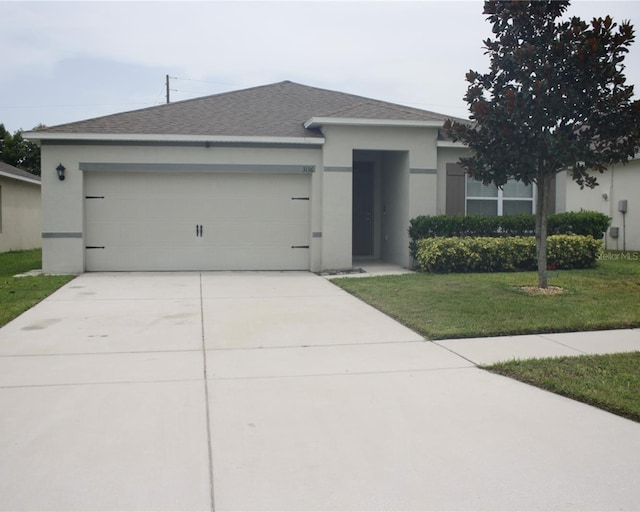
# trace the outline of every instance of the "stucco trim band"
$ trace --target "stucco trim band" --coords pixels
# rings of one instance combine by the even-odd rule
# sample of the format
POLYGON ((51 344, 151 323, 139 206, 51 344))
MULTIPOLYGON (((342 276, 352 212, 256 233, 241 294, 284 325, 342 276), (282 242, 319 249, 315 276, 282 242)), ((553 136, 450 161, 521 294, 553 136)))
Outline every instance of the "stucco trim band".
POLYGON ((83 238, 83 233, 81 232, 42 232, 42 238, 83 238))
POLYGON ((437 169, 427 169, 414 168, 410 169, 410 174, 437 174, 437 169))
POLYGON ((329 166, 325 166, 324 169, 325 172, 352 172, 352 167, 347 167, 329 166))

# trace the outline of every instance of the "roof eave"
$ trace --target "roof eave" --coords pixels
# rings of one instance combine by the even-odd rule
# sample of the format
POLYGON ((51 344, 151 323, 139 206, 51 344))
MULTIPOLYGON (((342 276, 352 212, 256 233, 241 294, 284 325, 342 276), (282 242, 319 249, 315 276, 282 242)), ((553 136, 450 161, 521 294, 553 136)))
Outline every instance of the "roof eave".
POLYGON ((21 176, 7 172, 1 171, 0 169, 0 176, 1 176, 36 185, 41 186, 41 181, 36 179, 32 179, 27 177, 21 176))
POLYGON ((410 120, 388 119, 347 118, 329 117, 313 117, 304 123, 304 127, 308 129, 320 128, 327 125, 369 126, 374 127, 401 127, 424 128, 440 128, 444 125, 444 121, 436 120, 410 120))
POLYGON ((282 145, 323 145, 326 140, 322 137, 295 137, 261 136, 212 135, 153 134, 128 134, 106 133, 76 133, 54 132, 42 132, 34 131, 23 133, 23 137, 35 141, 60 141, 105 142, 156 142, 161 143, 190 142, 213 143, 234 143, 282 145))

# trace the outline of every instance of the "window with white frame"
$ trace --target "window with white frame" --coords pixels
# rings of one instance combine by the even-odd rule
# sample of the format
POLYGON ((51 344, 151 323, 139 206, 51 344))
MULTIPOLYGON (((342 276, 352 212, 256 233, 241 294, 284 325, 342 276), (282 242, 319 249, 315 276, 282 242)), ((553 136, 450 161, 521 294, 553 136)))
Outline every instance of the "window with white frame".
POLYGON ((474 179, 467 176, 466 183, 466 215, 511 215, 521 213, 525 213, 529 214, 534 213, 534 189, 532 184, 528 185, 516 180, 510 180, 500 189, 494 185, 485 185, 480 181, 474 179))

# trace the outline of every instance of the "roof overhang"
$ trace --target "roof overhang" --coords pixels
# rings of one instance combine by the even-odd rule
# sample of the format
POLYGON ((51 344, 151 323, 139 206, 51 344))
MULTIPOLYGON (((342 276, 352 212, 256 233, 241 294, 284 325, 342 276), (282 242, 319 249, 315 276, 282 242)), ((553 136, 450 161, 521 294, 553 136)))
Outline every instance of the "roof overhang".
POLYGON ((440 128, 444 125, 444 121, 434 120, 404 120, 382 119, 345 118, 332 117, 313 117, 304 123, 304 127, 308 129, 319 128, 323 126, 332 125, 358 126, 369 127, 400 127, 423 128, 440 128))
POLYGON ((5 177, 19 181, 20 181, 41 186, 41 181, 36 179, 32 179, 27 177, 21 176, 11 173, 0 170, 0 176, 5 177))
POLYGON ((280 137, 258 136, 212 135, 151 134, 125 134, 44 132, 33 131, 23 133, 23 137, 33 141, 49 141, 114 142, 133 143, 137 142, 160 143, 179 143, 242 144, 295 145, 307 146, 311 145, 322 146, 326 140, 322 137, 280 137))

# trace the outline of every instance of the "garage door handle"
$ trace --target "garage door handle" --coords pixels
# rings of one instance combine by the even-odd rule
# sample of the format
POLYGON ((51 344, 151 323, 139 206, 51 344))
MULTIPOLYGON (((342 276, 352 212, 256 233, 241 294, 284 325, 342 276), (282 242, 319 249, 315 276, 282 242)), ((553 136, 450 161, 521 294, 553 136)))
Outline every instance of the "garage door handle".
POLYGON ((203 235, 203 226, 198 224, 196 226, 196 237, 202 237, 203 235))

